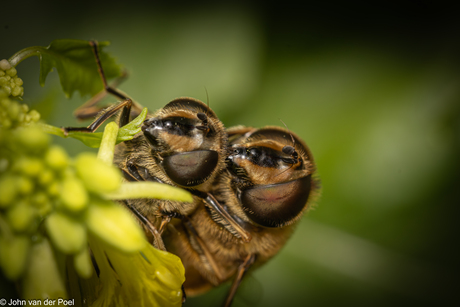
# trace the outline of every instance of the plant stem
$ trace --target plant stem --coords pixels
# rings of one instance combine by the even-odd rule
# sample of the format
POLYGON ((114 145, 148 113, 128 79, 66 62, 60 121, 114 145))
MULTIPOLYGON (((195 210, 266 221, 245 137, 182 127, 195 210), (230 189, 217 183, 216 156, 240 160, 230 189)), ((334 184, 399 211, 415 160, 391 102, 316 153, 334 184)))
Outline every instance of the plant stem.
POLYGON ((128 199, 147 198, 163 199, 174 200, 185 202, 192 202, 193 198, 191 194, 187 191, 177 187, 175 187, 165 184, 154 182, 131 182, 127 183, 123 183, 118 191, 105 194, 105 197, 112 200, 128 199))
POLYGON ((34 47, 29 47, 21 50, 16 53, 8 60, 13 67, 15 67, 22 61, 32 56, 41 56, 40 54, 40 50, 41 50, 45 47, 37 46, 32 46, 34 47))
POLYGON ((118 126, 115 122, 111 122, 107 124, 104 130, 101 143, 98 154, 98 158, 106 163, 106 164, 111 165, 113 161, 114 151, 118 133, 118 126))

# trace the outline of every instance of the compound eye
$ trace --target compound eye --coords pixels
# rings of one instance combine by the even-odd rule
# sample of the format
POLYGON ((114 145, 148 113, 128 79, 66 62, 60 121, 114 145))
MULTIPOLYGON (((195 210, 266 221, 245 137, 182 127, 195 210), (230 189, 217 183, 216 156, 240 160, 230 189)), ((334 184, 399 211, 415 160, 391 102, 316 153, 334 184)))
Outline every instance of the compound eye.
POLYGON ((287 224, 300 214, 305 207, 311 190, 311 175, 295 180, 276 184, 264 185, 256 185, 242 191, 240 198, 244 210, 247 216, 253 221, 261 226, 270 227, 281 227, 287 224))
POLYGON ((204 182, 212 173, 216 167, 218 162, 218 154, 216 151, 208 150, 202 150, 200 151, 195 151, 180 153, 165 157, 162 162, 164 170, 171 180, 179 185, 189 187, 198 185, 204 182))

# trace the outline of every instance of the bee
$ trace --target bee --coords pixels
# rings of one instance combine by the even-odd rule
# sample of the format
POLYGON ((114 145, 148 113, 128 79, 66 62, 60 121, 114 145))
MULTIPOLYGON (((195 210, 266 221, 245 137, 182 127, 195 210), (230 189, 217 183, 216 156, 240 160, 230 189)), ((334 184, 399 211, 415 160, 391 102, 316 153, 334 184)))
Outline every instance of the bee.
MULTIPOLYGON (((248 270, 261 266, 280 251, 292 233, 296 224, 310 205, 318 190, 315 164, 310 150, 300 138, 286 128, 274 127, 256 128, 240 126, 226 129, 213 111, 201 101, 191 98, 179 98, 170 102, 145 120, 139 133, 131 140, 117 145, 114 160, 127 181, 154 181, 186 189, 193 194, 193 203, 151 199, 126 200, 122 201, 137 217, 154 245, 175 254, 180 257, 185 268, 186 280, 183 287, 187 295, 198 295, 230 280, 232 284, 224 304, 230 306, 240 283, 248 270)), ((121 111, 119 122, 120 126, 127 124, 130 119, 132 100, 119 91, 107 85, 98 54, 97 43, 91 42, 105 90, 122 99, 121 103, 107 109, 87 128, 64 128, 64 132, 75 130, 92 132, 111 116, 121 111)))
POLYGON ((295 224, 302 216, 317 193, 318 188, 313 157, 308 147, 299 137, 285 129, 277 127, 267 127, 260 129, 241 127, 227 129, 229 136, 227 163, 227 169, 218 176, 211 191, 215 199, 236 222, 251 235, 251 240, 245 242, 231 224, 208 206, 200 206, 184 220, 175 226, 175 231, 164 235, 164 239, 168 250, 180 256, 186 269, 186 280, 184 285, 186 293, 195 295, 202 293, 229 280, 233 280, 224 306, 229 306, 244 275, 252 267, 259 267, 279 252, 293 232, 295 224))
MULTIPOLYGON (((190 98, 179 98, 172 101, 145 120, 141 128, 142 132, 137 135, 131 140, 118 145, 115 153, 114 162, 122 171, 127 181, 154 181, 184 188, 192 193, 194 200, 192 204, 173 201, 148 199, 124 201, 126 205, 132 209, 141 220, 148 221, 154 225, 159 220, 161 224, 153 229, 149 226, 154 242, 162 244, 156 232, 163 233, 166 226, 173 218, 180 219, 187 217, 200 205, 204 202, 218 211, 226 213, 214 200, 210 192, 217 177, 226 167, 227 135, 223 126, 213 111, 201 101, 190 98)), ((248 236, 243 229, 239 229, 243 237, 248 236)))

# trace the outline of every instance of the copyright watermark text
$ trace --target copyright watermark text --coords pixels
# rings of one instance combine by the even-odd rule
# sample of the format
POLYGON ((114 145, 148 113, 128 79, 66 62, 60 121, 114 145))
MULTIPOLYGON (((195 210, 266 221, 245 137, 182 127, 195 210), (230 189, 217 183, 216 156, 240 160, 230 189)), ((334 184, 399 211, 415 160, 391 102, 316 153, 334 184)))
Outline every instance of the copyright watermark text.
POLYGON ((6 299, 2 298, 0 300, 0 306, 28 306, 26 305, 33 306, 74 306, 75 304, 75 300, 73 299, 64 299, 60 298, 56 299, 32 299, 28 300, 20 299, 10 299, 8 302, 6 299))

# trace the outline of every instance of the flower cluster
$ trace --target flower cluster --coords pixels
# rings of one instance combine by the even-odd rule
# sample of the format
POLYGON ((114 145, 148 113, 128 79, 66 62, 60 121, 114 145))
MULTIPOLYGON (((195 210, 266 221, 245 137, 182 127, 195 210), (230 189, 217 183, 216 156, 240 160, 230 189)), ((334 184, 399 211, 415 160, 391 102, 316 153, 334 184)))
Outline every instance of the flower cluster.
MULTIPOLYGON (((50 146, 50 139, 38 127, 19 127, 14 130, 0 129, 0 141, 1 145, 0 154, 0 221, 1 225, 0 242, 0 250, 5 251, 1 253, 0 266, 7 277, 14 280, 20 277, 25 270, 31 238, 38 233, 38 226, 44 221, 47 234, 58 249, 64 253, 76 255, 75 262, 76 268, 80 275, 87 277, 91 275, 90 258, 87 252, 85 218, 84 209, 88 206, 89 198, 85 185, 85 181, 78 176, 78 170, 86 160, 98 161, 95 156, 81 156, 75 162, 71 161, 63 149, 56 146, 50 146)), ((116 169, 111 172, 116 174, 116 169)), ((120 178, 115 176, 115 180, 120 178)))
POLYGON ((23 80, 17 76, 17 70, 5 59, 0 60, 0 89, 6 92, 8 96, 18 97, 22 97, 24 93, 23 80))
POLYGON ((29 110, 29 107, 25 104, 20 104, 19 102, 10 99, 6 91, 0 89, 0 126, 6 129, 13 128, 20 126, 24 126, 29 124, 38 122, 40 118, 40 114, 35 110, 29 110))
POLYGON ((138 132, 148 110, 144 109, 140 116, 121 129, 114 123, 107 124, 104 133, 94 134, 76 133, 68 135, 100 148, 97 156, 91 153, 82 153, 74 158, 69 157, 63 148, 52 144, 50 137, 46 132, 64 137, 60 128, 38 122, 41 114, 12 99, 20 99, 23 93, 22 80, 16 76, 16 69, 4 59, 0 63, 0 270, 7 279, 20 285, 21 298, 36 299, 75 297, 82 299, 79 303, 93 306, 114 305, 165 306, 180 306, 182 299, 181 285, 184 281, 184 269, 179 258, 166 252, 157 250, 146 241, 143 231, 128 210, 112 200, 132 198, 165 198, 191 202, 192 196, 183 190, 157 183, 122 183, 121 173, 112 163, 115 143, 132 138, 138 132), (100 274, 96 274, 91 257, 96 261, 100 274))
POLYGON ((46 215, 51 209, 49 199, 57 197, 58 192, 56 172, 60 172, 55 163, 67 163, 67 158, 60 147, 50 148, 48 136, 35 127, 25 127, 31 122, 39 120, 39 114, 35 111, 28 112, 27 106, 22 105, 6 96, 5 92, 0 89, 0 230, 0 266, 9 279, 17 279, 24 272, 30 246, 31 235, 37 232, 37 228, 40 222, 40 218, 46 215), (53 166, 48 166, 46 160, 53 161, 53 166), (30 117, 30 113, 34 119, 25 119, 25 114, 30 117), (55 159, 59 157, 61 162, 55 159), (22 115, 20 120, 18 115, 22 115), (17 129, 7 129, 13 127, 17 129))
MULTIPOLYGON (((70 257, 76 272, 80 278, 91 278, 92 282, 101 283, 100 291, 95 303, 111 298, 111 286, 117 286, 119 295, 116 299, 128 303, 134 300, 133 289, 119 286, 114 280, 122 278, 125 284, 137 284, 137 291, 150 293, 141 300, 148 303, 179 305, 181 300, 180 286, 183 281, 183 269, 177 257, 157 250, 147 243, 141 229, 126 209, 110 200, 110 195, 118 195, 123 188, 120 172, 111 163, 91 153, 82 153, 72 160, 61 147, 51 144, 49 136, 37 125, 27 125, 23 124, 13 129, 0 128, 0 269, 9 280, 22 280, 25 298, 38 298, 50 292, 49 284, 57 288, 56 296, 66 297, 66 290, 52 252, 53 248, 70 257), (90 247, 104 278, 98 279, 91 264, 90 247), (121 272, 127 272, 126 277, 121 272)), ((153 188, 133 185, 136 198, 153 188)), ((113 148, 118 129, 114 123, 106 128, 115 127, 113 142, 109 147, 113 148)), ((133 194, 132 186, 128 191, 133 194)))
POLYGON ((50 138, 35 125, 12 130, 0 129, 0 136, 0 216, 2 227, 0 238, 1 250, 8 250, 10 253, 2 253, 0 265, 9 279, 17 279, 24 270, 30 237, 37 232, 37 228, 43 220, 47 235, 55 247, 65 254, 74 255, 75 268, 81 277, 88 277, 92 274, 87 247, 87 235, 88 231, 110 243, 118 244, 112 240, 120 240, 120 237, 111 238, 113 231, 106 232, 107 228, 113 227, 104 223, 119 223, 130 226, 123 229, 129 229, 134 233, 124 233, 123 237, 131 237, 125 249, 138 249, 143 246, 144 238, 137 225, 131 225, 134 221, 125 215, 124 209, 104 197, 104 193, 113 192, 121 186, 121 176, 118 169, 99 160, 95 154, 82 153, 73 160, 69 158, 64 150, 57 146, 50 146, 50 138), (109 214, 113 220, 107 221, 100 217, 109 214))

